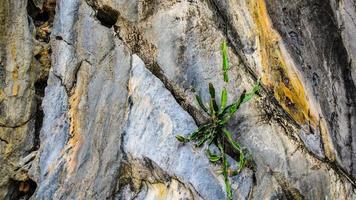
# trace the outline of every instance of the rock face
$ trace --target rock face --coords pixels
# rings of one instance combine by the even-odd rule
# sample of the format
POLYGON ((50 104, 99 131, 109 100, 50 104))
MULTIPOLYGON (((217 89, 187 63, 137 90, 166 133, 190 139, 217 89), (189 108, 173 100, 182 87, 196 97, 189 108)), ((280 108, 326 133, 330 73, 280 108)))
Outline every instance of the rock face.
POLYGON ((17 165, 21 157, 25 157, 31 151, 33 144, 35 123, 33 114, 36 107, 34 86, 35 78, 34 70, 32 64, 32 28, 27 17, 26 6, 26 2, 22 1, 13 2, 11 1, 1 1, 0 4, 0 114, 0 177, 0 199, 13 197, 13 188, 20 183, 18 182, 27 180, 27 173, 19 169, 17 165))
MULTIPOLYGON (((228 125, 235 138, 251 155, 255 167, 244 169, 238 176, 230 177, 234 199, 356 199, 356 45, 356 2, 352 0, 269 1, 265 0, 152 1, 138 0, 40 0, 14 1, 4 0, 0 5, 0 199, 226 199, 224 181, 218 164, 211 164, 205 155, 204 148, 197 148, 189 144, 183 145, 176 141, 175 134, 187 135, 206 122, 207 118, 194 100, 195 93, 200 94, 205 102, 209 97, 207 86, 211 81, 219 92, 227 86, 230 103, 245 89, 249 89, 261 77, 262 89, 258 97, 242 107, 228 125), (223 40, 229 41, 230 83, 226 86, 222 79, 220 45, 223 40)), ((228 157, 233 161, 236 155, 230 152, 228 157)))

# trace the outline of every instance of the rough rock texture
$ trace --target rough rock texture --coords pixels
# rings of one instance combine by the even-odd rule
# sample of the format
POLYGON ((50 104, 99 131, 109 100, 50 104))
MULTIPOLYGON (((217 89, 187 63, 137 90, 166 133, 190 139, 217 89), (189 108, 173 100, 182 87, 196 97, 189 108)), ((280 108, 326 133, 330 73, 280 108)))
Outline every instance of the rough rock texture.
MULTIPOLYGON (((6 1, 0 2, 0 85, 1 89, 0 146, 0 199, 30 198, 29 190, 36 190, 30 199, 226 199, 224 182, 218 166, 210 163, 201 148, 179 144, 174 137, 178 134, 189 134, 208 119, 195 103, 194 94, 199 93, 206 102, 208 98, 207 86, 210 81, 220 91, 225 85, 222 80, 220 46, 221 41, 228 40, 230 63, 229 103, 245 89, 249 89, 260 76, 263 88, 258 97, 243 106, 229 124, 229 129, 235 133, 235 139, 250 152, 255 166, 231 178, 234 199, 356 199, 356 193, 356 45, 356 2, 352 0, 317 0, 303 1, 281 0, 270 1, 264 0, 151 1, 139 0, 29 0, 29 2, 6 1)), ((228 152, 231 160, 237 157, 234 153, 228 152)))
POLYGON ((32 28, 27 18, 26 5, 26 1, 1 1, 0 4, 0 114, 0 199, 16 197, 15 191, 18 181, 23 181, 27 180, 27 174, 23 170, 19 170, 18 165, 20 158, 26 156, 30 151, 33 145, 34 131, 34 118, 33 114, 36 106, 34 85, 35 77, 33 66, 31 66, 32 58, 32 28))
POLYGON ((0 2, 0 114, 0 199, 9 199, 28 198, 35 190, 35 183, 29 179, 27 172, 35 155, 34 151, 38 148, 38 136, 41 126, 42 116, 40 104, 47 77, 48 71, 51 66, 50 55, 50 48, 48 44, 50 32, 51 18, 54 14, 53 1, 46 1, 40 9, 32 5, 32 1, 13 1, 5 0, 0 2))

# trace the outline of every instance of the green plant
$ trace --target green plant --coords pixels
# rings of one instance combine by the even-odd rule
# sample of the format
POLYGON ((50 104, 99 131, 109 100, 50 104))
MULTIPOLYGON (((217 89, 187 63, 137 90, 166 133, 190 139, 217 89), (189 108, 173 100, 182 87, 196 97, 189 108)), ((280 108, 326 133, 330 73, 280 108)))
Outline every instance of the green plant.
MULTIPOLYGON (((196 99, 199 105, 206 114, 210 116, 210 121, 206 124, 201 126, 195 131, 186 137, 179 135, 176 136, 177 140, 183 143, 192 142, 198 147, 200 147, 205 143, 209 144, 205 152, 212 163, 222 163, 222 173, 224 177, 228 199, 232 200, 232 194, 231 187, 228 176, 229 167, 230 165, 227 160, 225 152, 225 144, 229 144, 238 156, 238 169, 234 171, 231 175, 236 175, 245 167, 247 160, 244 151, 239 144, 234 141, 232 135, 225 127, 228 122, 240 107, 244 103, 252 99, 252 98, 259 90, 260 86, 259 81, 257 83, 250 92, 243 91, 239 98, 230 105, 226 106, 228 98, 228 93, 226 88, 224 87, 221 93, 220 106, 217 103, 215 89, 213 84, 209 83, 209 89, 210 99, 208 109, 204 104, 200 96, 196 94, 196 99), (212 153, 209 147, 213 144, 218 147, 219 154, 212 153)), ((222 51, 224 80, 227 84, 229 80, 228 75, 229 65, 228 63, 227 46, 224 41, 221 46, 222 51)))

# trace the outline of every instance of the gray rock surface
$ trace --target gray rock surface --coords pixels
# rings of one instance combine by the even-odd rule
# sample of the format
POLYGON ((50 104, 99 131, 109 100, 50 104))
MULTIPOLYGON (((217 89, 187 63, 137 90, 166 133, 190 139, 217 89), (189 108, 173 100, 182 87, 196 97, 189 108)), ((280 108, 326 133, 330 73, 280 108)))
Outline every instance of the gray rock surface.
MULTIPOLYGON (((255 166, 244 170, 239 175, 231 177, 234 199, 355 199, 356 102, 355 71, 356 3, 352 0, 271 1, 263 0, 154 1, 132 0, 57 0, 52 29, 53 0, 30 0, 22 2, 3 1, 0 5, 0 167, 0 199, 29 198, 31 190, 35 190, 30 199, 220 199, 226 199, 225 187, 219 164, 210 164, 204 153, 204 148, 196 148, 190 144, 180 145, 174 137, 178 134, 189 134, 208 120, 193 98, 197 92, 206 102, 209 97, 207 85, 211 81, 219 92, 225 86, 229 92, 229 103, 245 89, 250 89, 260 76, 263 88, 258 97, 243 106, 228 125, 236 140, 249 152, 255 166), (220 43, 226 39, 229 46, 230 82, 228 86, 222 81, 220 43), (36 108, 36 99, 43 103, 36 108)), ((236 155, 228 151, 232 164, 236 155)))
MULTIPOLYGON (((154 177, 137 177, 141 180, 149 179, 149 182, 153 183, 157 182, 163 185, 163 190, 175 190, 178 194, 173 194, 170 199, 181 199, 187 194, 182 193, 184 196, 180 196, 179 189, 165 188, 164 184, 170 185, 170 179, 176 179, 183 184, 193 193, 194 192, 204 199, 221 199, 225 198, 223 187, 223 178, 218 176, 209 165, 209 161, 206 157, 203 149, 193 149, 188 145, 183 146, 175 139, 175 135, 181 134, 186 136, 197 128, 192 118, 187 112, 182 109, 168 90, 164 86, 160 80, 147 70, 143 62, 135 55, 133 54, 131 75, 128 87, 129 89, 129 96, 130 108, 129 112, 123 140, 123 148, 128 160, 139 160, 145 163, 146 167, 155 175, 156 167, 165 174, 156 181, 154 177), (154 167, 148 168, 152 165, 154 167)), ((159 188, 155 191, 154 186, 150 185, 152 189, 147 191, 145 199, 153 193, 158 196, 161 195, 159 188)), ((156 199, 169 199, 169 196, 156 199)), ((195 195, 191 194, 189 199, 193 199, 195 195)))

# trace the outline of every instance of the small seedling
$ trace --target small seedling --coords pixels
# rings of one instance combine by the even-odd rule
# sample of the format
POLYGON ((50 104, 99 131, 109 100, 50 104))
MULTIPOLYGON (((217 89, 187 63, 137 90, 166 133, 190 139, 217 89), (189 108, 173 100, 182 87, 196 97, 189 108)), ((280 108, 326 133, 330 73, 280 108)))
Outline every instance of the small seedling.
MULTIPOLYGON (((227 160, 225 152, 225 144, 229 144, 231 146, 235 153, 239 155, 238 164, 238 169, 232 172, 231 175, 236 175, 246 166, 247 160, 244 151, 239 144, 234 141, 232 135, 225 127, 229 120, 231 119, 242 104, 252 99, 252 98, 259 90, 260 86, 259 81, 257 83, 250 92, 243 91, 239 98, 230 105, 226 106, 228 99, 228 93, 225 87, 222 89, 220 101, 220 107, 217 103, 216 98, 216 93, 213 84, 209 83, 209 89, 210 99, 208 108, 204 104, 200 96, 196 94, 196 100, 203 111, 211 117, 207 124, 201 126, 195 131, 186 137, 179 135, 176 136, 177 140, 183 143, 192 142, 198 147, 200 147, 205 143, 207 143, 206 155, 212 163, 218 163, 222 164, 222 172, 224 179, 228 200, 232 200, 232 194, 231 187, 228 176, 229 167, 230 165, 227 160), (213 144, 218 147, 219 154, 213 154, 209 148, 213 144)), ((228 63, 227 46, 224 41, 221 46, 223 61, 223 76, 226 83, 229 81, 228 75, 229 65, 228 63)))

